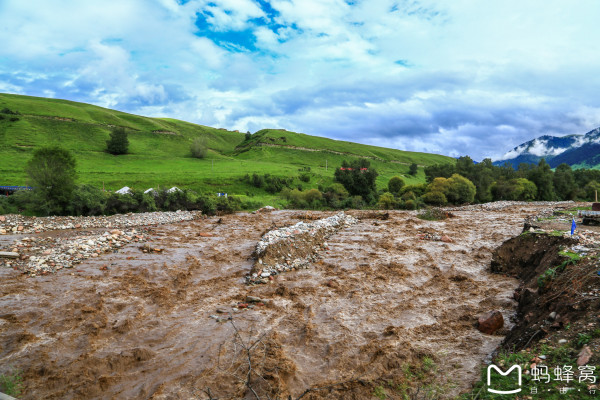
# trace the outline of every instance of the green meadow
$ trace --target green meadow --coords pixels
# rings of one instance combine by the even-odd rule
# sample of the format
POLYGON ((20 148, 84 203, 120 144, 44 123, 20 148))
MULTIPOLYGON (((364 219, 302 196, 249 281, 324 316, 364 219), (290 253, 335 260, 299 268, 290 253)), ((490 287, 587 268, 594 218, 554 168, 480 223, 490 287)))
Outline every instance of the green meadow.
POLYGON ((277 197, 240 180, 246 174, 268 174, 295 178, 293 187, 314 188, 332 183, 334 170, 344 161, 366 156, 379 174, 377 181, 378 188, 384 188, 391 176, 400 175, 408 184, 425 182, 423 167, 437 163, 453 163, 454 159, 440 155, 403 151, 336 140, 275 129, 267 129, 254 133, 248 141, 245 134, 167 118, 151 118, 129 114, 92 105, 62 100, 7 94, 0 94, 0 110, 7 109, 18 114, 0 113, 0 168, 0 185, 24 185, 28 183, 24 168, 35 148, 47 145, 59 145, 73 152, 77 160, 78 183, 87 183, 110 190, 116 190, 124 186, 140 189, 177 186, 204 193, 227 192, 265 202, 277 197), (104 151, 113 126, 123 126, 127 131, 130 144, 128 155, 113 156, 104 151), (191 158, 190 145, 196 137, 204 137, 209 151, 204 159, 191 158), (419 164, 418 174, 414 177, 407 174, 410 163, 419 164), (309 168, 310 182, 299 181, 298 176, 309 168))

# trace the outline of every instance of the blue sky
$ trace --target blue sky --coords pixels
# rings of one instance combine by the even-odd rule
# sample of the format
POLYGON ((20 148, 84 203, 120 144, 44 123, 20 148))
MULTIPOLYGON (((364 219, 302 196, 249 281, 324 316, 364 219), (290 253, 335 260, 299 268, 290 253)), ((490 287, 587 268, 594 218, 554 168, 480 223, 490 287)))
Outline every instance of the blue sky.
POLYGON ((586 132, 600 126, 600 23, 600 3, 596 0, 561 1, 553 0, 454 0, 450 1, 386 0, 84 0, 0 0, 0 92, 59 98, 85 102, 146 116, 167 116, 211 126, 254 132, 263 128, 275 127, 322 136, 407 150, 431 152, 454 156, 469 155, 475 159, 498 157, 520 143, 544 134, 559 135, 586 132))

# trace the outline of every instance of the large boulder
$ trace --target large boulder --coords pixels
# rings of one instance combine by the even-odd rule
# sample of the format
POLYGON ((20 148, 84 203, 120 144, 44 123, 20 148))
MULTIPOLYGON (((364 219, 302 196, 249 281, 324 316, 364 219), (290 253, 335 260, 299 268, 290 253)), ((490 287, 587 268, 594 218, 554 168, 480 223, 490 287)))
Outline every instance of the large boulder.
POLYGON ((504 324, 504 320, 502 315, 500 311, 494 310, 496 311, 491 311, 479 317, 478 324, 478 329, 483 333, 492 335, 498 330, 502 328, 504 324))

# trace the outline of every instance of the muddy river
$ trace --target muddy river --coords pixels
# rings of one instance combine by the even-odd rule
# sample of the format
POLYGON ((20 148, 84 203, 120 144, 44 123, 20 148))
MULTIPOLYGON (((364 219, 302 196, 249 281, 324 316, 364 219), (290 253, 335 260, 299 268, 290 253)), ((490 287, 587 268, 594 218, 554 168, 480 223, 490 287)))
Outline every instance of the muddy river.
MULTIPOLYGON (((251 252, 265 231, 298 222, 307 212, 278 211, 267 214, 239 214, 160 226, 150 229, 151 247, 163 249, 162 253, 143 253, 136 244, 51 275, 31 278, 4 267, 0 271, 0 373, 13 366, 21 370, 25 385, 23 399, 167 399, 256 398, 252 391, 275 398, 299 397, 306 389, 339 384, 347 390, 345 398, 372 398, 372 387, 365 383, 407 374, 406 365, 426 357, 435 361, 435 380, 442 397, 452 398, 478 379, 480 366, 502 339, 502 335, 483 335, 474 326, 479 315, 491 310, 501 310, 508 327, 515 307, 511 294, 518 283, 513 279, 489 273, 491 251, 503 241, 521 232, 524 217, 543 207, 528 204, 497 211, 454 211, 454 217, 443 221, 422 221, 412 212, 390 211, 388 219, 370 218, 368 213, 349 212, 362 219, 329 238, 321 260, 306 269, 279 274, 269 285, 245 286, 244 277, 252 266, 251 252), (252 390, 245 385, 248 368, 247 354, 252 355, 251 367, 262 376, 251 378, 252 390), (420 234, 447 235, 453 242, 422 240, 420 234), (264 299, 260 304, 238 305, 249 295, 264 299)), ((337 398, 331 390, 312 391, 306 398, 337 398)), ((313 217, 327 217, 333 213, 311 213, 313 217)))

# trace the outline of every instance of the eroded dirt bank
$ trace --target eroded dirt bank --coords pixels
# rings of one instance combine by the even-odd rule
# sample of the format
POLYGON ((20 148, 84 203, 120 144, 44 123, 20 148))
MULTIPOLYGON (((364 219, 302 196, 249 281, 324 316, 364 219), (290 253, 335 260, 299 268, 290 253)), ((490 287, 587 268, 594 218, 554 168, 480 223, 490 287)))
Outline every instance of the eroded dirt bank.
MULTIPOLYGON (((340 383, 326 390, 313 391, 303 398, 371 398, 379 381, 407 382, 406 375, 422 373, 434 380, 442 397, 452 398, 478 378, 479 366, 503 338, 481 334, 474 326, 479 315, 492 309, 501 309, 507 322, 514 309, 513 291, 519 283, 513 278, 489 273, 492 251, 505 240, 522 232, 523 218, 548 205, 513 205, 489 211, 484 208, 452 211, 455 217, 441 222, 419 220, 412 212, 391 212, 386 220, 361 212, 349 212, 362 220, 329 238, 321 260, 306 269, 278 274, 270 284, 247 286, 244 279, 254 264, 250 256, 262 234, 272 228, 296 224, 307 212, 283 211, 257 215, 241 214, 156 227, 150 230, 150 248, 165 249, 162 253, 142 253, 137 245, 128 245, 118 253, 107 254, 53 275, 29 278, 8 268, 0 269, 0 373, 10 365, 22 369, 27 399, 132 398, 176 399, 209 398, 208 391, 216 398, 253 398, 250 389, 237 379, 246 373, 248 363, 239 355, 244 346, 253 344, 253 367, 263 378, 252 378, 252 389, 278 398, 297 397, 307 389, 340 383), (449 236, 453 243, 420 239, 424 233, 449 236), (435 371, 414 370, 426 359, 434 361, 435 371), (263 300, 245 308, 248 294, 263 300)), ((327 217, 334 213, 311 213, 317 217, 327 217)))

